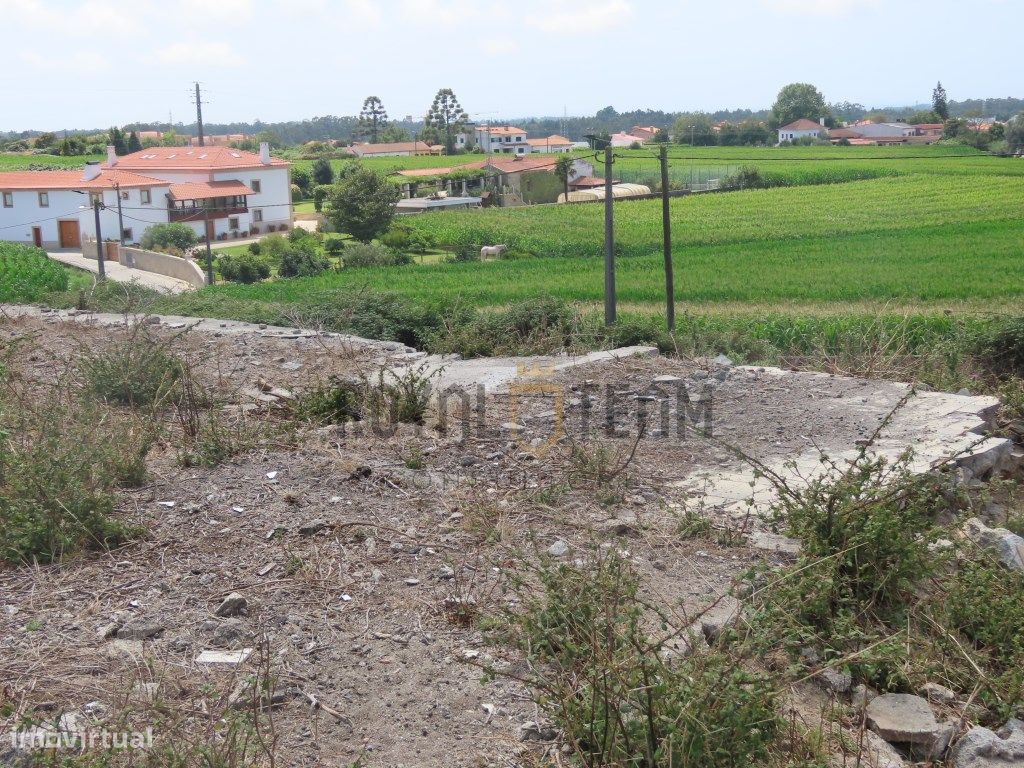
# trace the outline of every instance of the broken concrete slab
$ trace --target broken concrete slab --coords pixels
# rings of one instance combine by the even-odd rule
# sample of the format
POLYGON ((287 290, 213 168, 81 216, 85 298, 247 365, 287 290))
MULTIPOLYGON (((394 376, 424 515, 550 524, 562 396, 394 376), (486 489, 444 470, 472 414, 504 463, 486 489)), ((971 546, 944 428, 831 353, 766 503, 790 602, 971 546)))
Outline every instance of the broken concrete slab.
POLYGON ((250 657, 253 652, 253 648, 244 648, 236 651, 204 650, 196 657, 195 662, 199 664, 215 666, 229 666, 236 667, 242 664, 250 657))
POLYGON ((870 730, 865 730, 863 736, 862 746, 863 750, 862 756, 864 760, 861 764, 870 768, 904 768, 905 761, 898 751, 882 738, 870 730))
POLYGON ((964 524, 963 529, 966 535, 979 546, 996 550, 1000 560, 1006 567, 1013 570, 1024 571, 1024 538, 1004 528, 989 528, 978 518, 971 518, 964 524))
POLYGON ((885 740, 891 742, 932 747, 939 729, 939 725, 926 699, 910 694, 896 694, 888 693, 875 698, 866 706, 866 718, 869 727, 885 740))
POLYGON ((954 768, 1007 768, 1024 765, 1024 723, 1019 720, 1011 720, 996 733, 985 727, 973 727, 954 745, 947 763, 954 768))

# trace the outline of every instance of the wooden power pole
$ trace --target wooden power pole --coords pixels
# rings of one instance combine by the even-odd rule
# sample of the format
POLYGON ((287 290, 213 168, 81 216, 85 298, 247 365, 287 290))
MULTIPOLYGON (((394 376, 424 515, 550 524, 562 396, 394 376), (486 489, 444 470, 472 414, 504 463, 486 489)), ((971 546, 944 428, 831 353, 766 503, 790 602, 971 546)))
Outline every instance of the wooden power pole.
POLYGON ((204 144, 204 133, 202 115, 202 104, 200 86, 200 82, 195 82, 195 100, 197 111, 197 125, 198 145, 202 147, 204 144))
POLYGON ((616 302, 614 246, 613 205, 614 200, 613 191, 613 159, 611 141, 605 148, 604 168, 605 178, 605 219, 604 224, 605 246, 605 294, 604 298, 605 320, 605 326, 612 326, 616 321, 616 302))
POLYGON ((671 238, 668 160, 667 147, 663 144, 660 149, 663 243, 664 264, 666 285, 666 311, 667 327, 670 333, 675 329, 674 286, 671 238))

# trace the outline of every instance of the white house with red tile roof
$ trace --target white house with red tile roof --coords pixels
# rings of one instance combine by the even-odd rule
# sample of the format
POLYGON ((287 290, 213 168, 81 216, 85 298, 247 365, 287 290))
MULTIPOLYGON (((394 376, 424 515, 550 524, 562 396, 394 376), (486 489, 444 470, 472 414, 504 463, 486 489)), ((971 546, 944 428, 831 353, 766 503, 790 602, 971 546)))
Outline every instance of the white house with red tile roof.
POLYGON ((268 232, 292 225, 289 163, 271 158, 266 144, 258 155, 222 147, 155 147, 118 158, 110 147, 106 164, 88 163, 84 170, 25 171, 0 173, 0 238, 49 248, 82 248, 83 242, 96 237, 92 199, 101 200, 100 225, 104 239, 118 239, 118 205, 120 201, 124 241, 137 242, 146 228, 156 223, 181 222, 190 225, 199 235, 221 240, 247 232, 268 232))
POLYGON ((476 144, 484 153, 494 153, 524 155, 531 151, 527 138, 527 132, 514 126, 485 126, 477 126, 475 133, 476 144))
POLYGON ((530 153, 567 153, 571 151, 573 147, 573 143, 567 138, 557 135, 552 135, 546 138, 530 139, 526 139, 530 153))
POLYGON ((431 145, 417 140, 412 142, 368 143, 354 144, 349 148, 352 153, 361 158, 368 157, 388 157, 426 155, 439 155, 443 153, 443 147, 436 145, 431 145))
POLYGON ((805 118, 801 118, 778 129, 778 140, 780 144, 784 142, 790 142, 800 138, 810 137, 815 138, 823 137, 827 136, 827 130, 824 124, 824 118, 819 123, 805 118))

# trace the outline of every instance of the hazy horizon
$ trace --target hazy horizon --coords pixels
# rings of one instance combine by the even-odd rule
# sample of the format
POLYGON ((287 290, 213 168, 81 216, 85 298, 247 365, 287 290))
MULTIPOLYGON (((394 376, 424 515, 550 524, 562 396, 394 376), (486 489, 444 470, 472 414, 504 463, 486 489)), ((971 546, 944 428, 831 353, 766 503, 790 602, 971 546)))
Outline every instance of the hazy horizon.
POLYGON ((191 81, 203 83, 206 123, 280 122, 322 115, 355 115, 366 95, 379 95, 392 118, 422 117, 438 88, 452 87, 472 119, 480 121, 532 116, 589 115, 610 104, 621 112, 642 109, 673 111, 768 108, 783 84, 798 81, 814 83, 830 102, 849 101, 876 108, 926 103, 937 80, 942 80, 952 100, 1010 95, 1021 86, 1011 62, 1024 7, 1012 0, 980 0, 968 9, 953 0, 908 1, 893 7, 876 0, 743 0, 712 6, 688 0, 528 0, 490 13, 469 0, 311 0, 298 7, 278 0, 182 0, 174 6, 154 0, 0 0, 0 18, 4 19, 7 74, 0 75, 1 131, 84 129, 139 122, 194 122, 191 81))

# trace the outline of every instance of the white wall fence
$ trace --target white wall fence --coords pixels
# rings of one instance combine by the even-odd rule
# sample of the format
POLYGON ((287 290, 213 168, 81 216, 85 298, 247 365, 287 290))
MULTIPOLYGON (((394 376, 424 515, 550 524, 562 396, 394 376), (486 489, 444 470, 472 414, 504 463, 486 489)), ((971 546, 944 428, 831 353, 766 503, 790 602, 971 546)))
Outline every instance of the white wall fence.
POLYGON ((132 268, 164 275, 185 281, 196 287, 202 287, 207 284, 206 276, 203 270, 193 261, 168 254, 144 250, 138 248, 121 246, 120 251, 120 264, 132 268))

